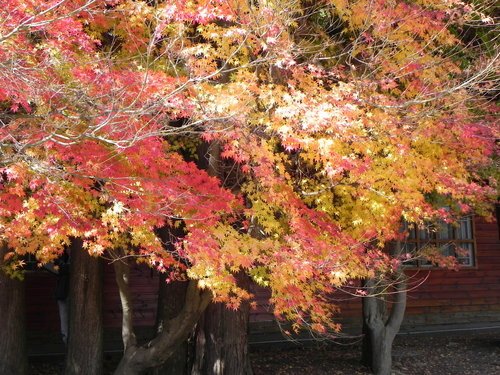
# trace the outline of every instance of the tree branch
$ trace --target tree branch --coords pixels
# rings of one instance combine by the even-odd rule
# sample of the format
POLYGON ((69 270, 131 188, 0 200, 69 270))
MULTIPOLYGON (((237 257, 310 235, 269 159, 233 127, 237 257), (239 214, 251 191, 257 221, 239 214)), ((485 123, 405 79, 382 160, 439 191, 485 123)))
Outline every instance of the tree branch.
POLYGON ((395 298, 388 321, 386 325, 388 333, 395 336, 399 329, 402 323, 404 318, 407 300, 407 289, 406 277, 401 269, 399 269, 396 274, 396 281, 393 287, 396 289, 395 298))

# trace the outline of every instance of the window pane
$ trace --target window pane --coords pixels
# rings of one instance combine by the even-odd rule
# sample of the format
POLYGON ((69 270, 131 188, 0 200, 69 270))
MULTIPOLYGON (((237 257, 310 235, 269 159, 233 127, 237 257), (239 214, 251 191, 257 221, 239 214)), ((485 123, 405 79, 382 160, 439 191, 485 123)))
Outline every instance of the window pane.
POLYGON ((429 227, 422 227, 424 228, 419 228, 418 232, 419 238, 419 239, 424 240, 429 239, 429 227))
POLYGON ((474 265, 473 258, 473 244, 471 243, 462 243, 458 242, 457 245, 456 251, 458 263, 461 265, 472 266, 474 265))
POLYGON ((402 250, 403 254, 410 253, 408 254, 412 254, 412 257, 415 253, 416 247, 416 243, 410 242, 406 242, 402 244, 402 250))
POLYGON ((402 250, 403 254, 407 256, 409 260, 404 260, 404 264, 406 265, 415 266, 417 265, 417 260, 415 259, 416 247, 416 243, 407 242, 402 244, 402 250))
POLYGON ((459 222, 459 228, 457 228, 457 239, 468 239, 472 240, 473 239, 472 232, 472 218, 470 217, 463 217, 459 222))
POLYGON ((415 225, 411 225, 407 230, 408 230, 409 234, 408 238, 411 239, 416 239, 416 232, 415 225))
POLYGON ((440 247, 440 253, 445 256, 455 256, 455 253, 453 244, 449 243, 441 246, 440 247))
POLYGON ((452 239, 453 237, 453 229, 451 225, 443 222, 439 222, 441 223, 436 224, 436 239, 441 240, 452 239))

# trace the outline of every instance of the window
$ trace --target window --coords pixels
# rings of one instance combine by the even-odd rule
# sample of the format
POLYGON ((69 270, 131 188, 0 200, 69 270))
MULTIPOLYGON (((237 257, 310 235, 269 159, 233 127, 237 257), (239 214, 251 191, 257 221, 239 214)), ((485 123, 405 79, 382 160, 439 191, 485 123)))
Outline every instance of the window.
MULTIPOLYGON (((456 224, 450 224, 441 222, 430 224, 423 228, 419 228, 414 224, 404 223, 404 228, 409 234, 403 246, 403 253, 417 254, 426 248, 435 248, 439 249, 440 253, 445 256, 454 256, 457 260, 458 264, 463 267, 470 267, 474 266, 475 243, 474 238, 473 215, 461 218, 456 224)), ((435 267, 432 263, 426 259, 422 259, 418 258, 404 263, 409 266, 420 267, 435 267)))

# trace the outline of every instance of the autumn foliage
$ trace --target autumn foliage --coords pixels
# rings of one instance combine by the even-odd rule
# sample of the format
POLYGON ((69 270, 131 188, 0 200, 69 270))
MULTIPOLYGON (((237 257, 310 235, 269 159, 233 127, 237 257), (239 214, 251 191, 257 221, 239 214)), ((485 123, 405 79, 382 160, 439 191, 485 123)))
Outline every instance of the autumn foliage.
POLYGON ((0 238, 9 245, 10 273, 21 271, 24 254, 34 254, 41 264, 57 258, 73 238, 80 237, 91 255, 109 257, 121 249, 174 278, 190 277, 212 291, 215 299, 235 307, 250 294, 236 285, 234 274, 243 269, 259 284, 271 287, 275 313, 298 324, 310 323, 320 332, 327 326, 338 329, 331 319, 336 307, 328 300, 335 291, 353 280, 395 270, 401 262, 384 254, 384 244, 399 237, 401 219, 419 224, 436 219, 451 221, 475 209, 482 214, 496 194, 496 179, 480 171, 490 169, 497 151, 498 128, 493 119, 498 110, 486 91, 497 56, 476 53, 477 44, 463 38, 464 29, 488 25, 491 21, 478 7, 455 0, 399 1, 368 0, 281 1, 211 0, 188 1, 76 0, 40 1, 8 0, 0 8, 0 238), (222 176, 210 176, 196 160, 202 143, 220 144, 222 176), (165 246, 155 234, 155 229, 166 226, 183 230, 183 235, 165 246))

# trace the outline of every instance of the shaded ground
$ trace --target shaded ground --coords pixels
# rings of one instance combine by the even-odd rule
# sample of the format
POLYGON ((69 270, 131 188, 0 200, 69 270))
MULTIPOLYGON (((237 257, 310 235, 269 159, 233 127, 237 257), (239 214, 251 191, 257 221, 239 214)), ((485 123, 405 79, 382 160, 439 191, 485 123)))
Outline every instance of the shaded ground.
MULTIPOLYGON (((398 375, 500 375, 500 331, 493 332, 429 335, 410 335, 398 336, 395 342, 393 354, 393 374, 398 375)), ((323 343, 316 343, 305 347, 297 345, 293 346, 274 345, 253 349, 251 354, 253 367, 255 375, 360 375, 371 374, 359 363, 360 343, 355 341, 347 345, 335 345, 323 343)), ((54 357, 50 359, 40 357, 31 359, 31 375, 56 375, 62 373, 62 357, 54 357)), ((119 355, 106 355, 105 360, 105 374, 111 374, 119 355)))
MULTIPOLYGON (((470 333, 439 335, 412 335, 398 336, 395 341, 393 353, 393 375, 500 375, 500 331, 492 333, 470 333)), ((255 375, 265 375, 269 374, 282 375, 339 375, 343 374, 352 375, 370 374, 370 372, 359 363, 360 353, 360 342, 348 345, 316 345, 306 348, 294 348, 279 350, 259 350, 252 353, 252 360, 255 375)))

